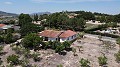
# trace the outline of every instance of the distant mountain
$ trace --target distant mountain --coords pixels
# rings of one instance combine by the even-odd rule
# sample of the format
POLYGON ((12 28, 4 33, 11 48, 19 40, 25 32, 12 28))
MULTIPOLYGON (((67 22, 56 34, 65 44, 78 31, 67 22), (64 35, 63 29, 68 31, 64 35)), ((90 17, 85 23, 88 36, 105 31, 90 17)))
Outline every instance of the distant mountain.
POLYGON ((2 11, 0 11, 0 16, 17 16, 17 14, 4 12, 2 11))
POLYGON ((52 14, 49 12, 40 12, 36 13, 32 13, 31 15, 38 14, 39 15, 48 14, 52 14))

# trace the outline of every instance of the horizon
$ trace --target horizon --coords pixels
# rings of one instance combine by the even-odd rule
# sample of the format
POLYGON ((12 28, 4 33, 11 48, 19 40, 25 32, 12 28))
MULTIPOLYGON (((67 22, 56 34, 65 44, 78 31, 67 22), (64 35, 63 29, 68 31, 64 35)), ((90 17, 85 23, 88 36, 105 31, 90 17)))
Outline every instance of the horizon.
POLYGON ((52 13, 64 11, 86 11, 90 12, 89 11, 93 13, 96 12, 100 13, 109 14, 113 15, 118 14, 120 13, 120 1, 118 0, 46 0, 48 1, 44 0, 27 0, 23 1, 23 0, 18 1, 12 0, 1 0, 0 3, 0 9, 1 9, 0 11, 2 11, 6 12, 19 14, 21 13, 25 13, 29 14, 41 12, 50 12, 52 13))

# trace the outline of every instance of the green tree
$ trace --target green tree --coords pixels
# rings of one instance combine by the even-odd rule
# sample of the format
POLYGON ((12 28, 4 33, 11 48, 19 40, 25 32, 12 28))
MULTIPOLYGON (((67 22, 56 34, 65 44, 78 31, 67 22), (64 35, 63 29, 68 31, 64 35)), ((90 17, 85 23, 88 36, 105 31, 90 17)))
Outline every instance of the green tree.
POLYGON ((30 14, 23 14, 23 13, 19 15, 19 25, 21 26, 26 24, 27 23, 32 23, 32 18, 28 15, 30 14))
POLYGON ((11 33, 7 33, 7 34, 4 39, 5 43, 7 43, 8 44, 13 42, 13 35, 11 33))
POLYGON ((89 67, 90 62, 87 60, 82 58, 79 62, 80 62, 81 66, 82 67, 89 67))
POLYGON ((34 16, 34 21, 36 21, 37 23, 38 19, 38 15, 36 13, 34 16))
POLYGON ((4 39, 1 35, 0 38, 0 43, 4 41, 4 39))
POLYGON ((45 29, 41 26, 30 23, 27 24, 23 25, 21 28, 20 32, 22 36, 24 36, 30 33, 36 33, 41 31, 45 29), (27 31, 27 32, 26 33, 26 31, 27 31))
POLYGON ((85 23, 86 24, 84 19, 83 18, 79 18, 79 20, 78 18, 75 24, 76 25, 75 29, 76 28, 75 30, 81 30, 85 27, 85 23))
POLYGON ((13 65, 15 65, 19 64, 19 58, 18 60, 19 57, 18 56, 13 54, 13 55, 8 56, 7 58, 7 62, 13 65))
POLYGON ((32 48, 32 49, 37 47, 40 46, 41 42, 42 42, 42 38, 41 38, 35 34, 31 33, 31 34, 26 35, 22 41, 22 45, 26 48, 32 48))
POLYGON ((120 23, 120 14, 118 14, 114 16, 114 21, 118 23, 120 23))
POLYGON ((53 41, 52 45, 51 46, 52 49, 56 49, 57 46, 62 44, 58 41, 53 41))
POLYGON ((107 63, 107 58, 104 56, 100 56, 99 58, 98 56, 98 61, 100 66, 106 65, 107 63))
POLYGON ((9 28, 8 30, 7 28, 7 33, 13 33, 15 31, 13 29, 9 28))
POLYGON ((55 50, 55 52, 60 53, 62 52, 60 51, 63 51, 65 47, 63 47, 65 46, 61 44, 57 46, 55 50))
POLYGON ((62 43, 64 45, 65 49, 70 48, 71 44, 70 42, 66 41, 62 43))

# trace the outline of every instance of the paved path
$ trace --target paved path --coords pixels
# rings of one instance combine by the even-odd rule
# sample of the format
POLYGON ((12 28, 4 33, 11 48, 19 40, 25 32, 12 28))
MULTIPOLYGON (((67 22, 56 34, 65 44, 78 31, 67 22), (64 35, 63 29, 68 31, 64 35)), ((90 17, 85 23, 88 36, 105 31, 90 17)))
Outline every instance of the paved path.
MULTIPOLYGON (((114 42, 115 44, 116 40, 115 38, 114 38, 102 36, 102 40, 114 42)), ((83 35, 86 37, 92 38, 99 39, 98 37, 99 35, 87 34, 83 35)))

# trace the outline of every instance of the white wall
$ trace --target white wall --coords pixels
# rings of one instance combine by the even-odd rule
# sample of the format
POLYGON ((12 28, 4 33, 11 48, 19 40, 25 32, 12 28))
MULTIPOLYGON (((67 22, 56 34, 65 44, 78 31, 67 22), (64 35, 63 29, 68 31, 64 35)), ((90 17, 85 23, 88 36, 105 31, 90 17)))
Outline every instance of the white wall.
MULTIPOLYGON (((77 39, 77 34, 70 37, 66 38, 60 38, 60 42, 69 41, 71 41, 75 39, 76 37, 77 39)), ((56 41, 56 38, 48 38, 48 41, 56 41)))
POLYGON ((73 36, 66 38, 60 38, 60 42, 69 41, 71 41, 75 39, 76 37, 77 39, 77 35, 73 35, 73 36))
POLYGON ((48 41, 56 41, 56 38, 48 38, 48 41))

